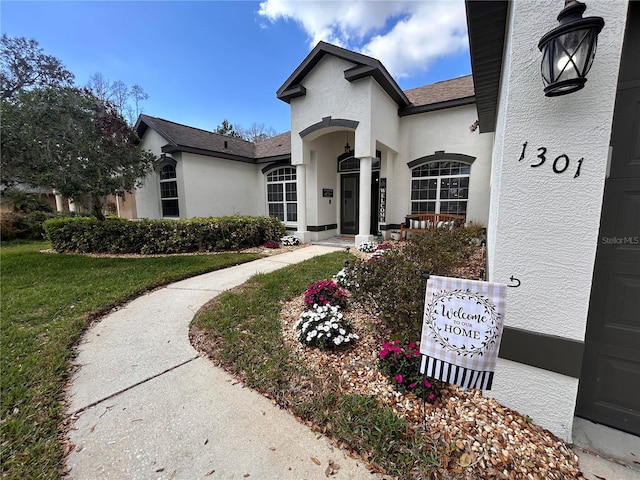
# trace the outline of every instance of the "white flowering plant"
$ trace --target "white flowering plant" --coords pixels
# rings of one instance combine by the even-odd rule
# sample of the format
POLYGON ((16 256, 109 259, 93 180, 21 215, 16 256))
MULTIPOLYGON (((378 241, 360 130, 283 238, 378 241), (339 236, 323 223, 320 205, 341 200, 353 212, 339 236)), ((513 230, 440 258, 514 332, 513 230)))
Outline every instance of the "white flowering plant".
POLYGON ((378 247, 378 243, 374 241, 367 241, 369 242, 364 242, 359 245, 358 248, 361 252, 370 253, 371 253, 375 252, 377 247, 378 247))
POLYGON ((298 238, 292 235, 286 235, 280 239, 283 246, 294 246, 299 245, 300 242, 298 238))
POLYGON ((353 270, 346 267, 344 267, 333 277, 338 286, 352 292, 357 290, 358 286, 355 275, 353 270))
POLYGON ((304 311, 294 325, 294 329, 297 333, 299 341, 304 344, 322 349, 329 349, 336 348, 352 344, 359 339, 358 335, 352 332, 351 324, 344 317, 340 307, 329 305, 322 306, 315 304, 311 310, 304 311))

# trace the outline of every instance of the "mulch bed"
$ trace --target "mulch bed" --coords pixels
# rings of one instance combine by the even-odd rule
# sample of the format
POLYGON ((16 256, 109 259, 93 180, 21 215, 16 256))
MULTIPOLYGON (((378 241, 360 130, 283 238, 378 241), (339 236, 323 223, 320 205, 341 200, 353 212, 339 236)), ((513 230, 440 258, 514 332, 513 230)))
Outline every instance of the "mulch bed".
MULTIPOLYGON (((340 390, 346 393, 376 396, 381 404, 392 408, 400 417, 405 418, 415 432, 419 432, 427 442, 432 443, 440 453, 440 465, 434 474, 435 479, 524 479, 533 480, 556 479, 583 479, 578 464, 578 458, 567 444, 547 430, 530 422, 526 417, 475 390, 461 391, 457 386, 447 385, 440 400, 434 404, 425 404, 413 395, 396 391, 386 377, 378 371, 378 355, 383 343, 391 339, 388 329, 377 317, 354 305, 350 306, 344 313, 361 339, 351 348, 329 351, 323 351, 302 344, 297 340, 293 325, 305 308, 303 295, 286 302, 280 312, 285 343, 320 379, 338 378, 340 390)), ((456 271, 455 275, 464 278, 477 278, 480 268, 484 266, 484 250, 478 249, 466 266, 456 271)), ((197 347, 200 351, 207 351, 207 339, 198 334, 197 347)), ((353 252, 362 257, 362 252, 353 252)))

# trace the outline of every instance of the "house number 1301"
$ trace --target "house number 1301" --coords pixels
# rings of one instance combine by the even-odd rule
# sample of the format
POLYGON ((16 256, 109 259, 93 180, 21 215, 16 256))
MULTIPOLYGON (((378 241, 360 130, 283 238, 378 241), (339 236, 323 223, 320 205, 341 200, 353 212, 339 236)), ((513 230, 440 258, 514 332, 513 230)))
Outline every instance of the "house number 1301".
MULTIPOLYGON (((570 159, 566 154, 562 154, 553 159, 552 168, 553 172, 557 174, 562 174, 570 167, 570 159)), ((541 147, 536 150, 538 150, 538 155, 536 156, 539 160, 536 164, 529 165, 533 168, 541 167, 547 160, 547 147, 541 147)), ((579 175, 584 158, 580 158, 577 162, 578 164, 574 176, 576 179, 579 175)), ((519 161, 524 160, 528 143, 524 141, 521 155, 519 161)))

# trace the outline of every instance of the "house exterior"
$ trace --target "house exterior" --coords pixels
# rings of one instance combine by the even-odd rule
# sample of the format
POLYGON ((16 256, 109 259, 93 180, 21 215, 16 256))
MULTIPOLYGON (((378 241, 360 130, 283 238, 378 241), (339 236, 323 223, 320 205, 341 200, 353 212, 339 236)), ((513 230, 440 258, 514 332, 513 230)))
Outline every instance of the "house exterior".
POLYGON ((304 60, 278 91, 278 97, 291 105, 291 131, 257 144, 204 131, 141 114, 136 127, 144 146, 162 158, 157 170, 135 194, 135 218, 179 218, 236 214, 278 216, 304 242, 326 239, 338 235, 353 235, 357 243, 371 239, 379 231, 385 233, 398 228, 408 213, 431 212, 464 214, 468 222, 487 223, 489 208, 489 182, 492 137, 469 129, 477 119, 472 78, 467 76, 403 92, 380 62, 372 58, 321 42, 304 60))
POLYGON ((466 8, 480 132, 493 133, 490 211, 488 225, 488 280, 520 286, 508 289, 506 327, 502 342, 493 393, 500 400, 567 440, 572 440, 574 416, 640 436, 640 61, 640 2, 588 0, 585 16, 601 16, 606 24, 599 36, 596 55, 584 89, 564 96, 545 97, 540 72, 541 54, 537 47, 540 38, 558 25, 555 17, 563 7, 562 1, 540 0, 533 2, 466 2, 466 8))
POLYGON ((291 131, 256 145, 142 114, 136 126, 144 144, 161 158, 157 172, 147 178, 129 206, 132 217, 169 218, 238 214, 278 216, 304 243, 346 234, 354 237, 356 244, 399 228, 406 214, 424 212, 458 213, 487 227, 488 280, 509 284, 504 334, 491 395, 568 441, 572 441, 574 420, 578 417, 640 436, 640 157, 640 3, 623 0, 589 0, 587 15, 604 17, 605 24, 585 89, 552 99, 544 95, 537 44, 541 36, 557 25, 556 16, 563 6, 558 0, 539 0, 535 2, 466 2, 473 75, 402 92, 379 60, 320 42, 276 92, 279 99, 290 104, 291 131))

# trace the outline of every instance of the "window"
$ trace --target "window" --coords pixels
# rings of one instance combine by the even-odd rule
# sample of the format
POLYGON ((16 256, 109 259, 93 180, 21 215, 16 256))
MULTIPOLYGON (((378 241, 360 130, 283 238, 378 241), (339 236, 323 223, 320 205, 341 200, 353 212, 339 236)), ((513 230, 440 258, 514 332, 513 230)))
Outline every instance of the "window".
POLYGON ((160 171, 160 193, 163 217, 179 217, 178 194, 176 176, 176 170, 175 166, 169 164, 165 164, 160 171))
MULTIPOLYGON (((353 150, 338 157, 338 172, 358 172, 360 169, 360 159, 353 157, 353 150)), ((376 150, 376 157, 372 159, 372 171, 376 171, 380 170, 381 158, 381 151, 376 150)))
POLYGON ((436 161, 423 164, 412 169, 411 190, 411 213, 442 213, 466 215, 469 185, 470 165, 466 163, 453 161, 436 161))
POLYGON ((296 171, 295 167, 283 167, 272 171, 267 174, 267 198, 268 212, 269 216, 273 216, 288 224, 297 222, 297 200, 296 171))

